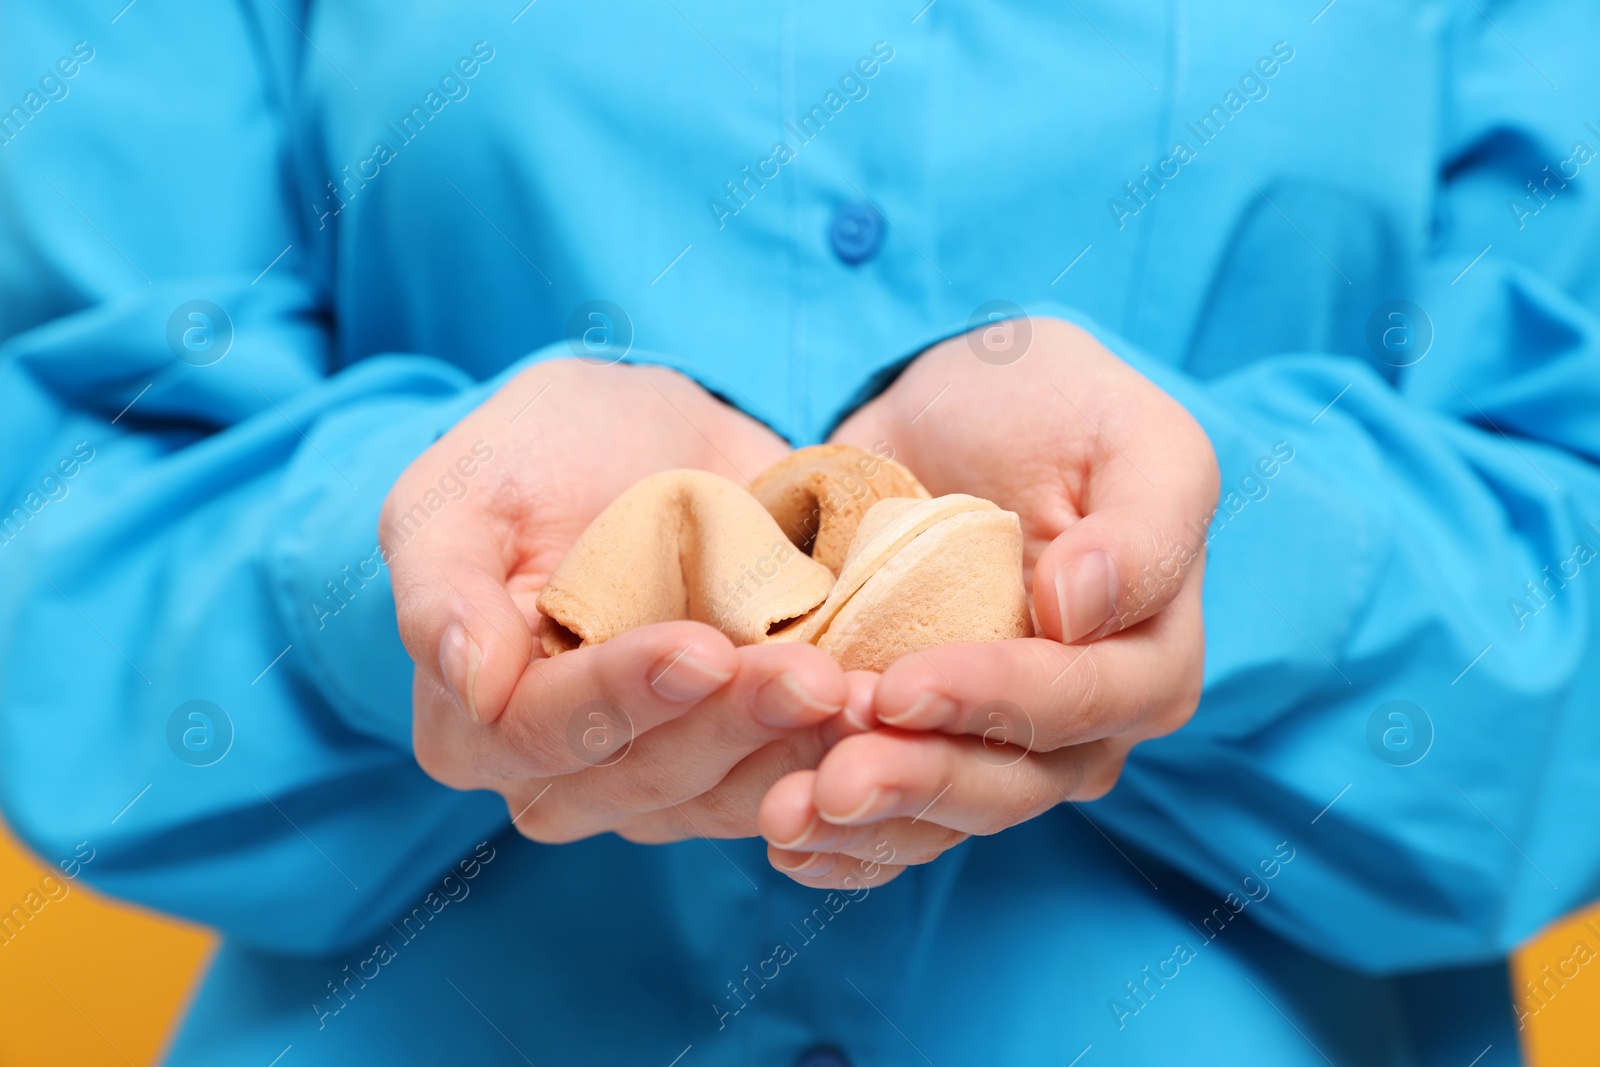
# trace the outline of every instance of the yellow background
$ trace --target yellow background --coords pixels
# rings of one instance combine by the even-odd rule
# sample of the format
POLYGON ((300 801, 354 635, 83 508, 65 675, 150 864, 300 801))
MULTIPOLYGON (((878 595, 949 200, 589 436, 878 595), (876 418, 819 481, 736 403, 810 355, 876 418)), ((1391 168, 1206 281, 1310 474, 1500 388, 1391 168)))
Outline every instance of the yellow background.
MULTIPOLYGON (((79 878, 65 897, 47 904, 9 944, 0 945, 0 1066, 70 1063, 84 1067, 139 1065, 158 1063, 215 943, 208 933, 96 895, 79 878)), ((1536 1067, 1559 1067, 1589 1061, 1600 1044, 1600 980, 1584 978, 1592 969, 1585 967, 1542 1006, 1521 992, 1524 1010, 1539 1008, 1522 1035, 1529 1062, 1536 1067)), ((1527 946, 1515 963, 1514 986, 1539 977, 1539 969, 1571 955, 1576 941, 1600 951, 1600 938, 1578 917, 1551 928, 1527 946)), ((53 871, 22 852, 0 829, 0 906, 9 909, 53 871)), ((1587 915, 1600 927, 1600 908, 1587 915)))

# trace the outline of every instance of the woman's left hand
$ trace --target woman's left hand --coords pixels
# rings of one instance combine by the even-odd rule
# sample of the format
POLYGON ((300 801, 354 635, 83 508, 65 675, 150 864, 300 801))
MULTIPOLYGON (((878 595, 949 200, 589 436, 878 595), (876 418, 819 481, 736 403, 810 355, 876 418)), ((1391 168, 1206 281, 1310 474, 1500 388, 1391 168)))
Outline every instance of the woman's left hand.
POLYGON ((1014 322, 1007 337, 1029 331, 1032 341, 1015 360, 983 343, 996 338, 993 327, 952 339, 923 353, 887 391, 845 422, 834 439, 868 447, 884 440, 935 494, 966 491, 1020 514, 1025 540, 1025 572, 1041 637, 939 647, 901 658, 880 675, 874 691, 872 729, 840 739, 815 770, 794 771, 773 785, 757 817, 774 866, 805 885, 853 888, 883 883, 911 864, 926 863, 972 834, 989 835, 1034 817, 1061 802, 1097 799, 1115 785, 1129 751, 1141 741, 1177 730, 1193 715, 1201 692, 1204 640, 1200 598, 1206 527, 1216 503, 1219 477, 1209 439, 1182 406, 1078 328, 1053 319, 1014 322))

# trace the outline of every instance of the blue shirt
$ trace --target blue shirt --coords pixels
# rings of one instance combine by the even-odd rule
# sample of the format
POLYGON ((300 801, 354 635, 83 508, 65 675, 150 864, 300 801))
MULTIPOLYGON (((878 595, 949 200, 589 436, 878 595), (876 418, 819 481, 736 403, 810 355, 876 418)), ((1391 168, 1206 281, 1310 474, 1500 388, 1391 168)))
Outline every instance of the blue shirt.
POLYGON ((1560 992, 1509 989, 1504 954, 1600 887, 1597 613, 1600 609, 1600 97, 1594 4, 1405 2, 964 4, 467 3, 31 4, 7 12, 0 140, 0 806, 46 860, 94 851, 81 876, 113 893, 218 928, 225 941, 170 1055, 173 1064, 378 1062, 786 1064, 827 1045, 856 1065, 1236 1063, 1516 1063, 1516 1017, 1560 992), (1140 748, 1106 800, 1060 809, 855 896, 801 888, 767 869, 761 842, 536 846, 512 834, 497 796, 453 793, 424 776, 410 753, 410 676, 374 534, 380 501, 404 465, 526 361, 585 352, 670 363, 800 443, 814 442, 927 344, 985 321, 991 301, 1074 318, 1189 408, 1213 438, 1225 486, 1208 534, 1206 693, 1188 728, 1140 748))

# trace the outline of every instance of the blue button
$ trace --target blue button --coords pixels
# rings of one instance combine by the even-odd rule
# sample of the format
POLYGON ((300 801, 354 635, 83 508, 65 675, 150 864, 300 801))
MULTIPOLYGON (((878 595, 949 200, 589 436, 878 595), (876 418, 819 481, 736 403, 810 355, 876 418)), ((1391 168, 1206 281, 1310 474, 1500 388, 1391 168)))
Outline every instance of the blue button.
POLYGON ((850 1067, 850 1062, 841 1051, 831 1046, 817 1046, 804 1051, 796 1061, 795 1067, 850 1067))
POLYGON ((831 222, 829 234, 832 247, 839 258, 846 263, 853 265, 869 260, 881 246, 884 228, 884 219, 871 204, 865 201, 856 201, 842 204, 836 211, 831 222))

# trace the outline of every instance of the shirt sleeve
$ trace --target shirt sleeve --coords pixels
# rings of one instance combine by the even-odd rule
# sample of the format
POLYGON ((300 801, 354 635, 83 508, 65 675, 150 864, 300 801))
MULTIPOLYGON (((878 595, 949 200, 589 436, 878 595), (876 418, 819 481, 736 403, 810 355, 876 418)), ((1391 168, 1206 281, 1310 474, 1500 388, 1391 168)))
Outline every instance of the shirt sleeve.
POLYGON ((1593 174, 1577 162, 1600 141, 1563 102, 1600 99, 1580 42, 1595 39, 1595 12, 1574 3, 1498 7, 1494 26, 1472 11, 1454 32, 1432 261, 1404 318, 1383 321, 1369 359, 1289 352, 1208 381, 1172 369, 1111 338, 1110 345, 1188 407, 1211 435, 1222 471, 1222 501, 1210 524, 1204 599, 1208 646, 1204 698, 1190 726, 1136 750, 1117 789, 1085 813, 1216 891, 1242 900, 1277 875, 1255 917, 1308 950, 1366 971, 1393 971, 1497 958, 1550 920, 1600 895, 1600 851, 1587 827, 1600 804, 1600 660, 1600 346, 1592 255, 1600 230, 1593 174), (1541 41, 1540 66, 1560 77, 1558 95, 1501 34, 1541 41), (1290 867, 1273 862, 1280 841, 1295 851, 1290 867), (1543 203, 1545 218, 1518 217, 1543 203))
MULTIPOLYGON (((1 41, 6 69, 44 72, 0 133, 0 526, 0 803, 10 824, 47 861, 93 854, 82 875, 112 893, 219 928, 230 937, 279 951, 324 951, 356 939, 423 895, 440 873, 509 821, 494 794, 453 792, 428 780, 410 754, 411 665, 400 642, 376 523, 381 502, 402 468, 494 388, 428 355, 384 355, 335 371, 325 291, 316 279, 304 222, 288 194, 295 150, 287 119, 307 11, 280 0, 169 10, 140 3, 115 16, 100 5, 26 5, 11 11, 1 41)), ((495 460, 488 440, 409 513, 416 524, 476 489, 471 476, 495 460)))

